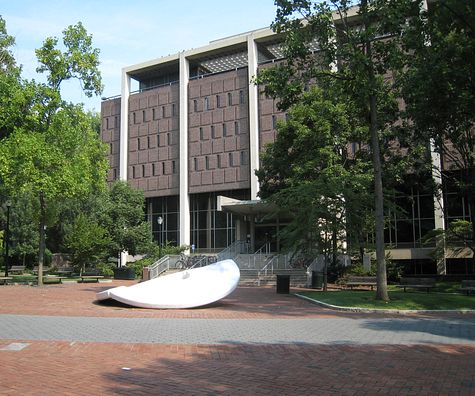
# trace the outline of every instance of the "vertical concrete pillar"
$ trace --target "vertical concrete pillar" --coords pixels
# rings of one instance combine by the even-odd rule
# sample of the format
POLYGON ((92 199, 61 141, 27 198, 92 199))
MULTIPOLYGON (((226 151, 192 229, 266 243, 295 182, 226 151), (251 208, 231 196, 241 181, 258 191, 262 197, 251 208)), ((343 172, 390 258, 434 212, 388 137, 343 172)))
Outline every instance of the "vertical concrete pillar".
POLYGON ((123 181, 127 181, 128 159, 128 131, 129 119, 128 115, 129 109, 129 101, 131 80, 130 76, 125 72, 127 71, 122 70, 121 102, 120 135, 120 143, 119 166, 119 178, 123 181))
POLYGON ((250 218, 250 233, 249 231, 250 237, 250 252, 248 252, 252 254, 254 253, 256 249, 255 240, 255 215, 251 215, 250 218))
POLYGON ((179 62, 179 118, 180 122, 179 129, 179 163, 180 167, 179 172, 179 202, 180 212, 179 216, 180 240, 180 245, 190 245, 190 199, 188 189, 188 95, 189 73, 189 62, 186 58, 184 52, 181 52, 179 62))
MULTIPOLYGON (((434 196, 434 209, 435 229, 445 230, 444 211, 444 202, 442 193, 438 194, 439 191, 442 184, 441 174, 442 170, 441 157, 439 153, 435 151, 435 146, 432 139, 430 143, 432 167, 432 177, 434 181, 435 187, 438 191, 434 196)), ((436 243, 443 246, 438 246, 443 253, 442 257, 437 257, 437 273, 441 275, 446 274, 446 260, 445 258, 446 254, 445 237, 440 240, 436 241, 436 243)))
MULTIPOLYGON (((121 96, 120 130, 120 141, 119 164, 119 179, 122 181, 127 181, 128 175, 128 133, 129 119, 128 115, 129 111, 129 102, 131 79, 124 69, 122 71, 121 96)), ((120 253, 118 266, 124 266, 127 262, 128 253, 124 251, 120 253)))
POLYGON ((247 39, 248 55, 248 67, 249 89, 249 120, 250 152, 250 177, 251 197, 252 201, 258 199, 259 185, 257 176, 255 175, 255 171, 259 169, 259 129, 258 106, 258 87, 252 82, 256 75, 257 77, 258 57, 258 52, 257 45, 252 36, 250 34, 247 39))

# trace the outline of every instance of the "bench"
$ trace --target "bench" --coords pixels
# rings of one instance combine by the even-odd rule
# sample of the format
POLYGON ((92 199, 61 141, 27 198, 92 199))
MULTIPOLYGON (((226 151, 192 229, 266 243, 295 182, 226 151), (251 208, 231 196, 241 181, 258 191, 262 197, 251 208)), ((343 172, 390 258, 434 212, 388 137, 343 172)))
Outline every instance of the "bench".
POLYGON ((65 267, 63 268, 58 269, 52 272, 59 275, 71 276, 73 274, 74 270, 73 268, 69 268, 65 267))
POLYGON ((461 284, 460 291, 465 292, 466 292, 468 296, 471 292, 475 292, 475 280, 462 280, 461 284))
POLYGON ((65 279, 67 279, 67 277, 63 277, 54 275, 47 275, 43 276, 43 284, 49 284, 58 283, 62 284, 62 280, 65 279))
MULTIPOLYGON (((44 274, 48 272, 49 270, 50 272, 50 267, 43 266, 43 272, 44 274)), ((32 272, 37 275, 38 273, 38 266, 36 266, 34 267, 32 272)))
POLYGON ((14 273, 18 274, 22 274, 25 270, 26 269, 25 266, 14 266, 16 265, 9 267, 9 272, 13 274, 14 273))
POLYGON ((11 281, 12 279, 12 277, 7 277, 4 276, 0 277, 0 282, 1 284, 6 285, 10 279, 11 281))
POLYGON ((431 289, 435 287, 436 279, 434 278, 401 278, 400 283, 401 284, 396 286, 399 288, 403 288, 405 293, 406 292, 406 288, 419 289, 425 289, 427 293, 431 289))
POLYGON ((344 283, 345 286, 350 288, 351 289, 355 286, 369 286, 373 291, 373 287, 377 285, 376 278, 377 277, 369 276, 350 276, 344 283))
POLYGON ((99 282, 99 279, 103 279, 105 277, 101 275, 81 275, 79 276, 80 282, 99 282))

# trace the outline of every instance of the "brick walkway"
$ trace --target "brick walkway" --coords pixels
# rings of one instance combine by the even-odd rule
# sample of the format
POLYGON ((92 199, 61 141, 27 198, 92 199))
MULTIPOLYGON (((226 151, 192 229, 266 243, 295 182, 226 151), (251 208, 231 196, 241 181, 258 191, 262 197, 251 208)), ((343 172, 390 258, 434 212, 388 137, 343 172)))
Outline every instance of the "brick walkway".
MULTIPOLYGON (((403 342, 397 345, 356 344, 348 341, 327 345, 308 343, 288 343, 255 344, 232 342, 222 344, 167 344, 135 342, 89 342, 50 340, 46 341, 5 337, 0 334, 0 395, 81 395, 85 394, 126 395, 241 395, 324 395, 405 394, 424 395, 447 394, 475 395, 475 344, 471 335, 475 326, 474 315, 440 315, 440 322, 448 324, 442 332, 447 336, 452 322, 454 328, 462 326, 467 342, 454 345, 436 343, 409 345, 403 342)), ((78 284, 37 287, 12 286, 0 287, 0 321, 5 321, 13 315, 39 316, 47 318, 76 317, 81 321, 87 321, 87 317, 135 320, 143 318, 172 321, 185 324, 191 319, 209 319, 210 323, 221 318, 223 324, 234 318, 249 324, 261 320, 277 324, 284 320, 302 326, 327 319, 345 327, 362 320, 369 320, 374 323, 414 323, 421 318, 433 324, 438 315, 411 316, 405 317, 333 312, 288 295, 277 295, 272 288, 241 288, 223 301, 205 309, 159 311, 125 307, 117 304, 107 305, 93 303, 96 291, 126 283, 115 282, 111 284, 78 284)), ((405 326, 399 326, 401 330, 393 332, 395 338, 405 326)), ((428 331, 424 327, 416 332, 422 334, 428 331)), ((360 339, 369 336, 362 331, 360 339)), ((184 337, 189 329, 183 326, 184 337)))

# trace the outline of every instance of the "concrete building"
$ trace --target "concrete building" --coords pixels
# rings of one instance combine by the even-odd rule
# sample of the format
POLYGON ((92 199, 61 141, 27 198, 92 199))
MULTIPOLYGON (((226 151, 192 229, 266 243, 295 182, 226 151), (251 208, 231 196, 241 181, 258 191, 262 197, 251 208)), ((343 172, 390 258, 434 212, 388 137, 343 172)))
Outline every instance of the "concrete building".
MULTIPOLYGON (((205 46, 127 67, 122 70, 122 91, 120 97, 106 99, 102 103, 102 140, 110 146, 110 169, 107 181, 124 180, 145 192, 147 213, 155 238, 161 242, 169 241, 178 244, 194 245, 197 251, 218 252, 238 240, 246 240, 252 252, 269 242, 272 250, 279 250, 278 231, 286 220, 267 216, 273 209, 258 200, 259 183, 253 171, 259 167, 259 157, 266 144, 275 140, 276 122, 286 116, 277 109, 275 102, 260 94, 260 90, 252 81, 260 68, 268 67, 283 57, 278 38, 270 29, 261 29, 211 42, 205 46), (131 79, 138 81, 139 90, 131 92, 131 79), (162 226, 156 222, 159 216, 164 220, 162 226)), ((450 199, 450 207, 444 213, 443 203, 430 194, 410 188, 395 199, 411 214, 403 217, 395 213, 390 214, 386 241, 392 258, 407 263, 409 272, 417 273, 452 272, 475 272, 475 268, 460 270, 460 261, 451 269, 452 264, 443 262, 436 266, 430 254, 433 248, 421 245, 421 237, 430 229, 443 228, 446 220, 468 217, 467 206, 460 198, 450 199)), ((433 162, 436 167, 444 167, 442 159, 434 153, 433 162)), ((451 198, 452 191, 446 188, 445 199, 451 198)))

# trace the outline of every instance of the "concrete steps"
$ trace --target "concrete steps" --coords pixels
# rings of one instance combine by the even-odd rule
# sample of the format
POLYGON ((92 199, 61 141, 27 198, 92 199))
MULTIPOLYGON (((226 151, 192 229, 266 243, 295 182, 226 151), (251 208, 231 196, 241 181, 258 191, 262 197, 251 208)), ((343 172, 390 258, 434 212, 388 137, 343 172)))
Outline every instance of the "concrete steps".
POLYGON ((277 275, 290 275, 290 287, 305 287, 307 284, 307 275, 305 269, 289 269, 287 270, 283 269, 274 271, 274 274, 270 274, 266 275, 262 274, 259 279, 258 271, 253 269, 240 269, 241 274, 240 279, 239 285, 244 286, 265 286, 263 285, 275 286, 277 282, 277 275))

